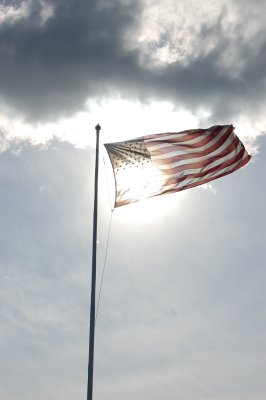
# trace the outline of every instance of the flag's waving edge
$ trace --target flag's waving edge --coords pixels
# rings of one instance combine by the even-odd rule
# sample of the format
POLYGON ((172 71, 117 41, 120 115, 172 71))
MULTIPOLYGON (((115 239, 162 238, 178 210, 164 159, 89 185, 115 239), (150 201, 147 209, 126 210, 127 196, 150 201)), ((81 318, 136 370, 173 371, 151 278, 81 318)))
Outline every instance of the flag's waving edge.
POLYGON ((116 195, 115 208, 120 206, 158 195, 175 192, 198 186, 233 172, 247 164, 251 157, 246 151, 244 146, 235 134, 233 125, 215 126, 208 129, 198 129, 188 130, 176 133, 167 133, 151 135, 123 142, 104 144, 109 155, 113 168, 116 184, 116 195))

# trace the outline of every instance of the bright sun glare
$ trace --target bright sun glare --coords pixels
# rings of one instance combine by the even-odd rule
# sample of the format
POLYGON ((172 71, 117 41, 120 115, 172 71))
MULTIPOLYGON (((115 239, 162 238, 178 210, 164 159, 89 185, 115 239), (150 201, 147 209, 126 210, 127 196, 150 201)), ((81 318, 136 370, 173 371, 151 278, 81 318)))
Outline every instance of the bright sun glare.
POLYGON ((173 208, 177 208, 177 202, 176 194, 170 195, 165 195, 154 197, 124 206, 118 207, 116 210, 116 218, 129 223, 140 225, 141 224, 153 223, 157 223, 165 216, 173 212, 173 208), (173 196, 175 196, 174 202, 173 200, 173 196))
MULTIPOLYGON (((143 198, 140 201, 119 207, 115 208, 115 214, 117 219, 126 223, 137 224, 137 225, 151 223, 157 223, 162 218, 172 212, 174 208, 177 208, 179 203, 183 198, 183 193, 180 193, 178 197, 177 194, 157 196, 146 199, 147 195, 145 188, 149 182, 154 180, 154 177, 157 177, 158 173, 156 168, 149 168, 147 174, 143 174, 140 182, 139 177, 132 172, 133 176, 129 178, 133 180, 133 186, 131 190, 130 197, 135 198, 143 198)), ((104 171, 102 171, 102 180, 103 184, 102 190, 106 190, 108 193, 104 197, 109 199, 111 209, 114 205, 115 193, 115 182, 112 167, 107 152, 104 155, 104 171)), ((158 183, 155 183, 153 187, 154 191, 159 190, 158 183)), ((128 174, 125 169, 125 173, 122 179, 129 179, 128 174)))
MULTIPOLYGON (((131 169, 129 165, 125 168, 120 170, 117 174, 117 182, 119 182, 119 186, 126 189, 125 197, 133 202, 136 200, 144 200, 159 192, 163 188, 163 183, 161 174, 159 173, 159 169, 151 165, 147 168, 140 169, 133 165, 131 169)), ((123 193, 121 196, 123 201, 123 193)))

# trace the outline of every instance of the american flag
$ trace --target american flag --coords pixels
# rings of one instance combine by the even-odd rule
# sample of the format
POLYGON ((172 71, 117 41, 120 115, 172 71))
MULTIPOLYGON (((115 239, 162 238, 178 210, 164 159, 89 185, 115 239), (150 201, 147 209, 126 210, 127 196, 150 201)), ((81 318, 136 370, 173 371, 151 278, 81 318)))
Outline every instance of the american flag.
POLYGON ((151 197, 167 193, 171 193, 191 188, 208 182, 231 173, 248 163, 251 157, 246 151, 244 146, 235 134, 233 125, 226 125, 222 126, 214 126, 207 129, 198 129, 188 130, 176 133, 164 133, 146 136, 122 142, 104 144, 109 155, 113 168, 116 185, 116 194, 115 207, 117 207, 151 197))

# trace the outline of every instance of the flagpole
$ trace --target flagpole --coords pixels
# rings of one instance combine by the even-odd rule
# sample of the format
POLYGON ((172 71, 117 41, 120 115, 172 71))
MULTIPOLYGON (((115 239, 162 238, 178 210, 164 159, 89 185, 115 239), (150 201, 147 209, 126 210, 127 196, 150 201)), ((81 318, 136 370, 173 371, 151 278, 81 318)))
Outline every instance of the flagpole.
POLYGON ((98 180, 99 158, 99 135, 101 128, 99 124, 95 127, 96 133, 96 144, 95 167, 94 194, 94 200, 93 223, 93 232, 92 255, 92 265, 91 288, 91 294, 90 317, 90 327, 89 350, 88 372, 87 393, 87 400, 92 400, 93 390, 93 377, 94 355, 94 345, 95 323, 95 303, 96 281, 96 267, 97 245, 97 220, 98 198, 98 180))

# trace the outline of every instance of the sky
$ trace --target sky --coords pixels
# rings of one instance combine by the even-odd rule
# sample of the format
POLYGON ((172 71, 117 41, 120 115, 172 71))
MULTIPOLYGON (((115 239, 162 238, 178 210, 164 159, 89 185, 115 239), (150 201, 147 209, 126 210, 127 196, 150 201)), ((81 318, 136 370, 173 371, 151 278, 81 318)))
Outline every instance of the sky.
POLYGON ((3 0, 0 4, 0 219, 0 398, 7 400, 86 399, 89 325, 95 125, 101 124, 101 143, 124 140, 147 134, 207 127, 218 124, 231 124, 253 158, 248 165, 232 174, 200 187, 118 208, 112 212, 113 184, 111 169, 103 145, 100 152, 97 300, 103 271, 104 276, 96 325, 94 399, 163 400, 264 400, 266 388, 265 238, 266 119, 264 114, 266 95, 266 57, 265 2, 261 0, 174 1, 130 0, 3 0))

